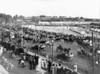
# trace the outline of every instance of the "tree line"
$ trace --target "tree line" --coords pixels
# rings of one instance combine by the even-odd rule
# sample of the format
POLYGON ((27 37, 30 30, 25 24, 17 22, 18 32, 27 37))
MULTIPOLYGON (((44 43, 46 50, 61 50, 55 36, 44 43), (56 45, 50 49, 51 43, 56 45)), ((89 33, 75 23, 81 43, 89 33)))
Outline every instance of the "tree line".
POLYGON ((94 21, 98 21, 96 22, 100 21, 100 19, 94 19, 90 18, 78 17, 73 17, 59 16, 49 16, 42 15, 38 16, 32 16, 30 20, 32 21, 30 22, 36 22, 41 21, 50 22, 54 21, 53 22, 66 21, 85 21, 83 22, 87 21, 85 22, 94 21))
POLYGON ((0 13, 0 24, 4 24, 11 23, 12 21, 12 23, 16 21, 17 21, 17 19, 25 20, 25 17, 21 15, 20 16, 16 15, 12 16, 8 14, 0 13))

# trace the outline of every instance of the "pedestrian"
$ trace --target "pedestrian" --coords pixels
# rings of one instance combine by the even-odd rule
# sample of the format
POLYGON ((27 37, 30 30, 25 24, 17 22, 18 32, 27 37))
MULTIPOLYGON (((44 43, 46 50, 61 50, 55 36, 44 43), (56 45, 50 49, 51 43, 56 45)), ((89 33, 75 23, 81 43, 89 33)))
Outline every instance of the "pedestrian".
POLYGON ((36 54, 34 57, 36 66, 38 65, 38 62, 39 58, 36 54))
POLYGON ((25 62, 22 58, 18 60, 18 63, 21 67, 25 67, 25 62))
POLYGON ((51 69, 52 63, 49 59, 48 64, 48 72, 51 72, 51 69))
POLYGON ((62 67, 60 63, 59 62, 57 70, 57 74, 61 74, 61 67, 62 67))
POLYGON ((40 57, 39 56, 38 64, 36 70, 39 71, 41 70, 42 65, 41 60, 42 62, 42 58, 40 57))
POLYGON ((77 63, 75 63, 74 67, 74 71, 77 72, 77 63))
POLYGON ((41 62, 41 68, 44 69, 44 59, 42 59, 41 62))
POLYGON ((36 69, 36 60, 33 55, 32 60, 32 69, 36 69))
POLYGON ((33 60, 32 56, 30 56, 29 61, 29 68, 31 71, 33 66, 32 61, 33 60))
POLYGON ((52 72, 52 74, 55 74, 55 64, 53 63, 51 68, 52 72))
POLYGON ((3 49, 4 49, 1 45, 0 48, 0 57, 2 57, 3 53, 3 49))
POLYGON ((48 63, 46 58, 45 60, 45 69, 49 68, 48 67, 48 63))

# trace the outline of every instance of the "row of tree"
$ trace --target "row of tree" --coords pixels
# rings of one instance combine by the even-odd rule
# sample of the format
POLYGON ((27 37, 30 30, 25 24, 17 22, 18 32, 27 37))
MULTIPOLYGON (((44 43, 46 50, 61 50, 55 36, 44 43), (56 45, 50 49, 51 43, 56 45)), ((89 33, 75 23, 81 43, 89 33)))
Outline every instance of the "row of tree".
POLYGON ((0 14, 0 24, 4 24, 14 22, 18 20, 18 19, 23 20, 25 20, 25 17, 21 15, 19 17, 18 15, 12 16, 7 14, 1 13, 0 14))
POLYGON ((56 16, 49 16, 42 15, 38 16, 32 16, 31 19, 32 22, 44 21, 48 22, 47 21, 51 22, 52 21, 87 21, 85 22, 92 21, 100 21, 100 19, 93 19, 89 18, 77 17, 71 17, 59 16, 60 17, 56 16))
POLYGON ((6 23, 12 21, 12 16, 10 15, 2 14, 1 12, 0 17, 0 23, 6 23))
POLYGON ((1 13, 0 14, 0 25, 1 23, 4 24, 12 22, 14 23, 15 22, 18 20, 22 20, 22 21, 26 22, 30 23, 28 22, 33 22, 38 23, 40 21, 52 22, 53 21, 57 22, 60 21, 98 21, 96 22, 100 21, 100 19, 93 19, 80 17, 73 17, 59 16, 47 16, 43 15, 37 16, 33 16, 29 19, 27 19, 23 16, 22 15, 18 16, 19 15, 12 16, 7 14, 1 13))

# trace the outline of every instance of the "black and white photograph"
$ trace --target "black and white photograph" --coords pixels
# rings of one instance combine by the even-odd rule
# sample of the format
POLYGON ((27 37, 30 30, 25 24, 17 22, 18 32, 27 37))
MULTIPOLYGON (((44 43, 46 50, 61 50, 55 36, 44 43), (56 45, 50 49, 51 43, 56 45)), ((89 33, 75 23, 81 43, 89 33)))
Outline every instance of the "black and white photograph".
POLYGON ((100 0, 0 0, 0 74, 100 74, 100 0))

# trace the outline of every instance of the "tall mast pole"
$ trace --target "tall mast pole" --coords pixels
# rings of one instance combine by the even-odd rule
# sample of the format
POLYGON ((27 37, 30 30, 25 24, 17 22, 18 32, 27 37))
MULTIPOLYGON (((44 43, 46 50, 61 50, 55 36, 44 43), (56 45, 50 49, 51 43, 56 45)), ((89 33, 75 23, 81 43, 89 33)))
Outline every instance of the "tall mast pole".
POLYGON ((95 74, 95 70, 94 72, 95 68, 94 69, 95 66, 94 61, 95 63, 94 54, 94 42, 93 31, 92 32, 92 60, 93 70, 93 74, 95 74))

